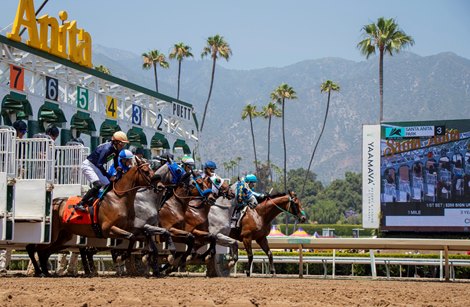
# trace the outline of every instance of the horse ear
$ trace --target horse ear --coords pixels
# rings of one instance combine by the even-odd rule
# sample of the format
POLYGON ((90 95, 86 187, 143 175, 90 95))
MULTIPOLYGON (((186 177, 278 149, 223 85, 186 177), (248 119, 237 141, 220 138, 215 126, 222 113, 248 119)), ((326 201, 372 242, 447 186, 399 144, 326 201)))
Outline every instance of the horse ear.
POLYGON ((135 161, 136 159, 137 165, 143 164, 142 163, 142 161, 139 157, 135 156, 135 161))

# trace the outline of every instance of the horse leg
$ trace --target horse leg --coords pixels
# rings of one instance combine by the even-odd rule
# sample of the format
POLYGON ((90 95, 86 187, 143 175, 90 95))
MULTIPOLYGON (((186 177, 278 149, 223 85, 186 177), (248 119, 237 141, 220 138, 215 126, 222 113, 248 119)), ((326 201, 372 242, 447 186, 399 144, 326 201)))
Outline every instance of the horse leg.
POLYGON ((120 264, 118 259, 119 255, 118 253, 120 252, 120 251, 116 249, 113 249, 111 250, 112 260, 115 267, 116 273, 119 276, 121 276, 123 272, 122 272, 120 264))
POLYGON ((274 277, 275 275, 275 270, 273 262, 273 256, 268 244, 268 241, 266 237, 264 237, 257 240, 256 241, 262 249, 266 254, 268 256, 270 268, 270 272, 274 277))
POLYGON ((26 247, 26 249, 30 258, 32 264, 33 264, 35 272, 34 276, 40 277, 38 276, 45 276, 43 275, 38 263, 36 260, 35 256, 36 250, 36 245, 34 244, 28 244, 26 247))
POLYGON ((86 252, 86 256, 89 268, 90 274, 92 276, 97 276, 98 274, 94 262, 93 257, 96 253, 97 251, 96 249, 92 247, 93 248, 87 248, 86 252))
POLYGON ((86 247, 80 247, 79 250, 82 264, 85 274, 85 276, 89 276, 91 275, 90 268, 88 261, 86 249, 86 247))
POLYGON ((126 251, 123 254, 121 259, 124 261, 127 273, 132 276, 133 276, 137 275, 137 271, 135 265, 135 260, 132 253, 136 241, 135 237, 132 237, 129 241, 128 247, 126 251))
POLYGON ((175 254, 176 256, 176 247, 171 237, 171 235, 169 231, 164 228, 154 226, 146 224, 144 227, 145 231, 147 235, 160 235, 166 241, 167 247, 171 254, 171 255, 168 256, 168 262, 174 262, 175 254))
POLYGON ((247 237, 243 238, 243 241, 248 258, 248 270, 246 271, 247 277, 251 277, 250 276, 252 272, 253 257, 252 246, 252 238, 250 237, 247 237))
POLYGON ((116 235, 129 240, 133 238, 134 236, 134 234, 125 230, 122 229, 116 226, 111 226, 110 231, 113 235, 116 235))
POLYGON ((210 243, 209 249, 201 256, 206 259, 205 260, 206 262, 214 256, 215 254, 216 241, 217 239, 215 235, 210 233, 209 232, 196 229, 194 229, 191 233, 196 237, 210 243))
POLYGON ((47 277, 51 277, 51 275, 48 270, 48 261, 51 253, 49 251, 45 250, 40 250, 42 251, 38 251, 39 262, 43 276, 47 277))
POLYGON ((160 270, 158 262, 158 249, 156 244, 152 236, 148 235, 146 238, 149 244, 150 252, 150 260, 153 271, 153 276, 156 277, 162 277, 161 273, 160 275, 160 270))
POLYGON ((235 265, 238 260, 238 241, 225 235, 221 233, 219 233, 215 236, 217 236, 217 244, 218 244, 222 246, 230 247, 230 260, 227 267, 231 268, 235 265))

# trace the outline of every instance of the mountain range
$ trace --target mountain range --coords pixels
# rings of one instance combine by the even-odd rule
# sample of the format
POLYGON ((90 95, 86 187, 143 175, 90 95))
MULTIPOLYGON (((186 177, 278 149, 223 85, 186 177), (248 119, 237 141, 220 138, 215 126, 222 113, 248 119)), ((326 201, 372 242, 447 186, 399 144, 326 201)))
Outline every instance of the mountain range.
MULTIPOLYGON (((362 124, 378 124, 379 117, 378 57, 358 62, 337 58, 326 58, 304 61, 287 66, 248 70, 236 70, 223 68, 223 58, 216 69, 214 86, 203 132, 200 136, 203 156, 219 163, 241 157, 240 171, 254 171, 254 159, 249 120, 241 121, 242 108, 248 103, 255 104, 259 110, 270 101, 270 93, 283 82, 288 84, 296 91, 298 99, 286 101, 285 113, 287 153, 287 169, 307 168, 314 145, 319 135, 326 108, 327 94, 319 92, 321 83, 329 79, 340 85, 340 92, 332 92, 327 124, 313 161, 312 170, 322 182, 327 183, 337 178, 343 178, 346 171, 361 172, 362 124)), ((384 61, 384 121, 407 121, 470 118, 470 60, 449 52, 428 56, 420 56, 410 52, 402 52, 391 57, 386 55, 384 61)), ((142 57, 127 51, 94 45, 93 64, 107 66, 113 75, 151 89, 156 89, 152 70, 142 70, 142 57)), ((209 88, 212 64, 210 60, 183 60, 181 80, 180 99, 193 105, 200 123, 209 88)), ((158 69, 160 93, 176 98, 177 74, 177 61, 170 61, 170 69, 158 69)), ((271 161, 278 166, 283 165, 283 154, 281 118, 273 118, 271 134, 271 161)), ((254 123, 258 160, 267 161, 267 119, 255 118, 254 123)))

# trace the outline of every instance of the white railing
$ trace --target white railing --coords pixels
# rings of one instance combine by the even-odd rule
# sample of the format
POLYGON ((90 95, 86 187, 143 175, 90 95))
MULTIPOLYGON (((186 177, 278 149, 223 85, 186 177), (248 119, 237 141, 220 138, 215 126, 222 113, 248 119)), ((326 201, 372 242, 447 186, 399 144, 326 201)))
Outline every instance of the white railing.
POLYGON ((16 178, 25 180, 45 179, 47 183, 53 183, 54 179, 54 143, 52 139, 38 138, 34 138, 30 139, 20 139, 16 140, 16 159, 17 157, 16 178))

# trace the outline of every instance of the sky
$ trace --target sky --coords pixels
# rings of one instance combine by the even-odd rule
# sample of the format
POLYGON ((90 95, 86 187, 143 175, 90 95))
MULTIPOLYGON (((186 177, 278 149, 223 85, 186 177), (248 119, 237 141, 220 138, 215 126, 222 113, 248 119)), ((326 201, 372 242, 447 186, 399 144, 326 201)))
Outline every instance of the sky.
MULTIPOLYGON (((94 44, 130 51, 139 55, 155 48, 168 55, 174 43, 183 42, 191 47, 195 59, 199 59, 208 37, 218 34, 223 36, 234 52, 227 63, 223 59, 217 62, 225 68, 243 70, 270 67, 282 67, 302 61, 327 57, 337 57, 357 61, 365 60, 355 45, 361 40, 361 29, 364 25, 375 22, 379 17, 395 18, 401 29, 415 39, 415 45, 407 50, 422 56, 426 56, 449 51, 470 60, 470 0, 315 0, 181 0, 177 1, 143 0, 126 1, 119 0, 49 0, 39 15, 46 14, 57 18, 59 10, 66 10, 70 20, 77 20, 78 27, 90 32, 94 44)), ((13 23, 19 0, 0 0, 0 33, 5 36, 5 28, 13 23)), ((34 0, 36 10, 45 0, 34 0)))

